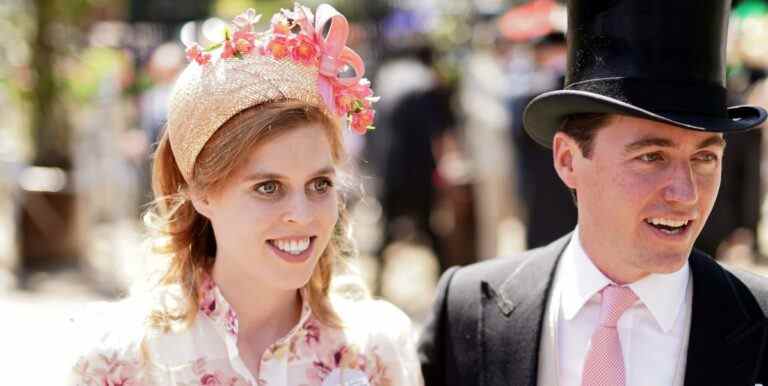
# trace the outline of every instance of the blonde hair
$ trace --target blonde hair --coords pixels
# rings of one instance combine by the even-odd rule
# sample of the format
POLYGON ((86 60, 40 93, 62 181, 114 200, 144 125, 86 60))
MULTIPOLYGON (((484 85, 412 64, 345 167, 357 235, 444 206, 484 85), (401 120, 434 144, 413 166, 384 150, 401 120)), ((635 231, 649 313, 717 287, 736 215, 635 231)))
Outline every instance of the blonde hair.
MULTIPOLYGON (((176 325, 187 326, 193 322, 198 312, 199 297, 198 290, 205 275, 210 275, 215 261, 216 243, 210 221, 194 209, 188 195, 190 188, 182 176, 171 149, 166 131, 159 142, 154 158, 152 182, 155 199, 152 207, 144 220, 165 242, 155 246, 155 251, 170 257, 169 266, 159 279, 160 286, 178 285, 182 301, 174 308, 163 306, 151 311, 148 319, 150 326, 167 331, 176 325)), ((306 124, 319 124, 326 132, 331 145, 333 159, 338 165, 346 159, 339 126, 318 108, 296 100, 282 100, 265 103, 243 110, 223 124, 207 142, 195 162, 191 183, 197 191, 207 191, 221 187, 254 147, 267 141, 279 134, 306 124)), ((339 196, 339 217, 328 245, 321 255, 307 285, 308 300, 315 316, 322 322, 332 326, 341 326, 341 321, 331 304, 329 296, 334 270, 343 267, 344 260, 355 253, 349 234, 344 195, 339 196)))

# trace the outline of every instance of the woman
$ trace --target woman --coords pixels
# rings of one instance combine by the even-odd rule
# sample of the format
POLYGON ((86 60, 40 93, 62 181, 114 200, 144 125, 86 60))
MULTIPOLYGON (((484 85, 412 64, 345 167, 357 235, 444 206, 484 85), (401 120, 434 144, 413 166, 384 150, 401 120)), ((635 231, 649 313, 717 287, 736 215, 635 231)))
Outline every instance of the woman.
MULTIPOLYGON (((153 182, 157 203, 149 222, 165 236, 163 248, 171 259, 150 313, 138 313, 128 304, 96 323, 109 326, 110 332, 97 337, 73 369, 73 385, 418 385, 422 382, 411 338, 409 318, 389 303, 370 300, 351 282, 345 283, 346 295, 336 289, 344 257, 352 254, 337 169, 344 160, 339 118, 346 118, 352 129, 363 134, 373 121, 372 98, 359 56, 345 46, 348 27, 345 18, 328 5, 318 7, 316 19, 307 8, 299 7, 273 16, 270 31, 256 34, 252 29, 258 18, 251 9, 235 19, 233 32, 227 32, 223 43, 205 50, 195 44, 187 50, 191 63, 178 79, 171 97, 167 127, 155 154, 153 182), (337 74, 349 66, 357 73, 347 79, 337 74)), ((145 301, 128 302, 143 308, 145 301)))

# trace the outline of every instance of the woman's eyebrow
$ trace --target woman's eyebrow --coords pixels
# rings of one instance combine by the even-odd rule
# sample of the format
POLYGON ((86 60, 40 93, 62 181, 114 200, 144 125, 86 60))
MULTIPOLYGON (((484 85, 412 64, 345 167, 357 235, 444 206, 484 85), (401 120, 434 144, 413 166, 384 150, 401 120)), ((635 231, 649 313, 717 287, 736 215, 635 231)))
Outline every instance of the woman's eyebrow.
MULTIPOLYGON (((281 180, 286 179, 286 176, 272 172, 256 171, 245 176, 243 181, 264 180, 281 180)), ((311 174, 312 176, 325 175, 335 175, 336 169, 332 166, 327 166, 322 168, 311 174)))

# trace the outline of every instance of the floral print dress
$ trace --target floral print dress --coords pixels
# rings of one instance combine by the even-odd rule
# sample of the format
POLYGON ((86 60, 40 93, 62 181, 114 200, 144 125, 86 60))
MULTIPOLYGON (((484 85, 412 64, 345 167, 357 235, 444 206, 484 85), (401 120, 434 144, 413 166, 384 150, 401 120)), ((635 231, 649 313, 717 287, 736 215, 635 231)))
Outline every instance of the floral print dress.
POLYGON ((421 386, 422 380, 409 319, 402 311, 383 301, 364 300, 358 301, 345 300, 336 308, 346 327, 335 328, 325 325, 313 316, 306 293, 302 292, 303 305, 299 323, 285 336, 269 347, 262 356, 258 379, 251 374, 240 357, 237 349, 238 321, 237 314, 211 280, 203 286, 200 307, 196 320, 190 327, 179 332, 164 333, 143 327, 137 312, 126 311, 113 313, 86 330, 110 330, 84 342, 88 344, 87 352, 80 356, 72 371, 69 385, 78 386, 346 386, 421 386))

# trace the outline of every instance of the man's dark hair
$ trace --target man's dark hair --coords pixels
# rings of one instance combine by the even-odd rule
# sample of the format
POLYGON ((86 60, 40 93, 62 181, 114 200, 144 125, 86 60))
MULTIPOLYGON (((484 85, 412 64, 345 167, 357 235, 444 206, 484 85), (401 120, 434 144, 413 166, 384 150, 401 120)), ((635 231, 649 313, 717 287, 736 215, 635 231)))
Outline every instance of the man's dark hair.
MULTIPOLYGON (((608 124, 611 116, 603 113, 581 113, 567 116, 556 131, 561 132, 574 139, 579 147, 582 154, 585 158, 591 158, 593 150, 593 141, 597 130, 608 124)), ((569 189, 573 198, 575 205, 577 202, 577 195, 575 189, 569 189)))

